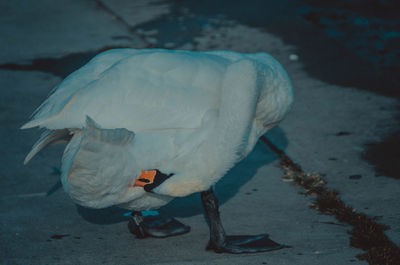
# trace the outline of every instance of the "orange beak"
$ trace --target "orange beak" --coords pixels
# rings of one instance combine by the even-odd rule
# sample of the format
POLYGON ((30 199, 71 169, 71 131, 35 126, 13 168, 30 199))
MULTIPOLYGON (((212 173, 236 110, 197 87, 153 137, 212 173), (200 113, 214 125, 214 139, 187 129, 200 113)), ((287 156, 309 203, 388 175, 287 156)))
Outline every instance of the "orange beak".
POLYGON ((134 187, 144 187, 145 185, 153 183, 157 172, 156 170, 150 170, 146 171, 142 171, 141 174, 135 181, 134 187))

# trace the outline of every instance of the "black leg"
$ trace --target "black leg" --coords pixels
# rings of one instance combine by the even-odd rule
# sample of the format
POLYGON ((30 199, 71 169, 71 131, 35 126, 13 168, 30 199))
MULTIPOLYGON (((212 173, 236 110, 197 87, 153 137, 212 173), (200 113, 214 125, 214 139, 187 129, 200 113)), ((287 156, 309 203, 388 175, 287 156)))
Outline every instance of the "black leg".
POLYGON ((283 248, 288 246, 281 245, 269 239, 267 234, 252 236, 228 236, 226 235, 220 219, 218 200, 211 187, 210 189, 201 193, 202 202, 207 217, 209 221, 210 231, 210 240, 207 249, 211 249, 218 253, 224 252, 233 253, 250 253, 270 251, 283 248))
POLYGON ((219 248, 224 246, 226 242, 226 235, 220 219, 219 212, 219 206, 218 201, 211 187, 210 189, 201 193, 201 197, 203 206, 205 210, 206 215, 209 221, 210 231, 210 240, 207 249, 213 249, 217 252, 221 252, 219 248))
POLYGON ((142 216, 140 212, 133 212, 131 217, 128 223, 128 227, 131 233, 135 234, 137 238, 154 237, 158 238, 162 238, 184 234, 190 232, 190 227, 181 223, 177 220, 173 218, 167 217, 161 215, 155 216, 142 216))
POLYGON ((140 212, 132 212, 132 215, 128 223, 128 227, 131 233, 135 234, 137 238, 144 238, 148 236, 146 232, 145 231, 145 227, 142 216, 141 216, 140 212))

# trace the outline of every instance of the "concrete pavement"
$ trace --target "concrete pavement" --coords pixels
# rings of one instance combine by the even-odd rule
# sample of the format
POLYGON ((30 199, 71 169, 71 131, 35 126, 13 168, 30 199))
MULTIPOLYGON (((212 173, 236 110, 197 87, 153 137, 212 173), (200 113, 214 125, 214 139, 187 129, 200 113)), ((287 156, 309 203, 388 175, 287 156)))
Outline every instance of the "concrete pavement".
POLYGON ((365 87, 364 76, 372 85, 379 81, 379 76, 369 72, 367 63, 328 38, 318 29, 301 19, 294 11, 298 6, 297 1, 283 1, 279 4, 271 3, 267 8, 256 0, 253 7, 263 12, 252 15, 253 9, 233 5, 224 12, 214 5, 202 6, 194 2, 106 0, 42 1, 33 3, 29 1, 0 1, 0 33, 2 37, 0 57, 0 86, 2 93, 0 100, 0 148, 2 152, 0 159, 0 264, 368 264, 355 256, 364 251, 350 246, 349 225, 309 208, 316 195, 305 196, 299 193, 302 189, 284 181, 277 154, 260 141, 251 155, 235 167, 215 187, 220 200, 223 222, 228 233, 235 234, 269 233, 272 239, 294 247, 273 252, 247 255, 217 254, 205 251, 209 231, 203 215, 199 194, 177 199, 161 210, 193 227, 189 234, 173 238, 138 240, 128 232, 126 211, 116 208, 92 210, 76 206, 60 188, 58 172, 63 146, 56 146, 43 150, 27 167, 22 165, 23 159, 40 133, 34 130, 20 131, 19 128, 55 85, 66 75, 83 64, 96 52, 109 47, 128 47, 137 48, 154 47, 197 50, 232 50, 242 52, 269 52, 284 65, 292 79, 295 89, 296 101, 292 111, 284 122, 265 135, 308 173, 326 174, 327 188, 339 190, 341 199, 360 213, 379 217, 378 222, 392 227, 386 233, 393 242, 400 246, 399 179, 389 178, 374 172, 374 166, 362 159, 367 143, 376 142, 397 130, 398 100, 359 89, 365 87))

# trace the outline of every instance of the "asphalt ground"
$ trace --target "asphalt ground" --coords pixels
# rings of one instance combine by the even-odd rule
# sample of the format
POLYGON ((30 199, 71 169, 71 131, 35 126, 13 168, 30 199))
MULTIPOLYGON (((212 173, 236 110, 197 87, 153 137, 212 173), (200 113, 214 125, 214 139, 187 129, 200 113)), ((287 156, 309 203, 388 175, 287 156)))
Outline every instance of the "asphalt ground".
MULTIPOLYGON (((389 226, 383 233, 391 244, 400 245, 398 151, 398 77, 393 72, 397 66, 389 67, 367 57, 380 56, 378 52, 357 52, 350 37, 342 38, 330 34, 322 19, 332 12, 332 6, 318 6, 312 1, 251 1, 247 5, 228 1, 131 1, 91 0, 27 1, 0 1, 0 32, 1 36, 0 69, 0 136, 0 184, 0 264, 368 264, 360 255, 371 253, 371 248, 384 249, 374 245, 368 247, 354 243, 354 224, 335 214, 332 209, 324 214, 315 209, 315 202, 323 194, 318 189, 308 192, 296 180, 296 176, 323 177, 325 190, 338 190, 338 198, 360 216, 364 214, 374 222, 389 226), (41 132, 33 130, 19 131, 21 126, 54 86, 100 51, 116 47, 204 50, 232 50, 240 52, 268 52, 280 61, 287 70, 294 84, 296 101, 292 111, 280 125, 266 134, 273 147, 260 141, 253 152, 226 175, 215 187, 221 203, 221 214, 227 232, 233 234, 254 234, 268 232, 274 240, 294 247, 273 252, 245 255, 216 254, 205 250, 209 232, 198 194, 175 200, 160 210, 193 227, 188 235, 164 239, 137 239, 128 232, 126 211, 116 208, 92 210, 75 205, 62 190, 59 180, 60 160, 64 146, 51 147, 42 152, 27 167, 22 165, 23 159, 41 132), (301 167, 301 172, 288 169, 287 161, 282 159, 282 154, 301 167)), ((351 16, 345 13, 346 19, 373 16, 356 10, 351 16)), ((368 258, 369 264, 395 264, 393 258, 378 262, 368 258)), ((354 30, 351 22, 347 27, 339 27, 344 32, 354 30)), ((366 245, 376 237, 367 233, 366 245)), ((396 32, 391 28, 381 33, 396 32)), ((395 250, 388 254, 395 258, 395 250)))

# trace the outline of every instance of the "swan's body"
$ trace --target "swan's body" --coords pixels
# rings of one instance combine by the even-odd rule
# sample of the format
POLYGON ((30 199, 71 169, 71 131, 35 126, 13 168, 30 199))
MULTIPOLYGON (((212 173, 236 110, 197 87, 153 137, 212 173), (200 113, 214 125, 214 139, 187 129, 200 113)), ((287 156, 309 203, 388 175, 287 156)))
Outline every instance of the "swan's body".
POLYGON ((207 190, 241 159, 252 150, 259 137, 283 119, 293 100, 292 88, 287 74, 277 61, 265 53, 249 54, 240 54, 232 52, 203 52, 117 49, 102 53, 65 79, 39 108, 33 119, 22 128, 42 127, 51 132, 41 138, 28 156, 28 160, 57 134, 72 137, 64 153, 62 161, 62 181, 64 188, 77 203, 88 207, 99 208, 117 205, 130 209, 140 210, 160 207, 175 197, 207 190), (131 185, 142 170, 156 169, 173 175, 150 193, 131 185))

